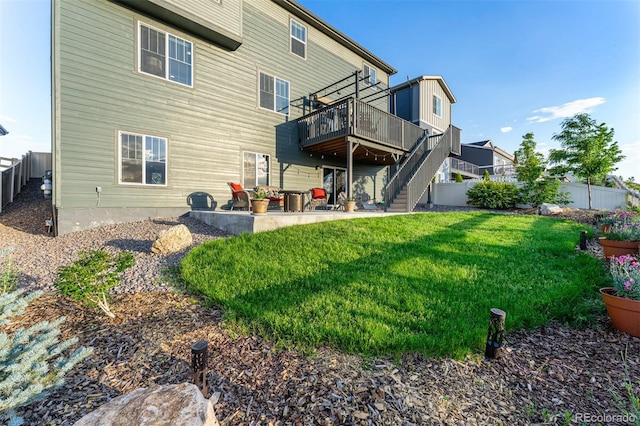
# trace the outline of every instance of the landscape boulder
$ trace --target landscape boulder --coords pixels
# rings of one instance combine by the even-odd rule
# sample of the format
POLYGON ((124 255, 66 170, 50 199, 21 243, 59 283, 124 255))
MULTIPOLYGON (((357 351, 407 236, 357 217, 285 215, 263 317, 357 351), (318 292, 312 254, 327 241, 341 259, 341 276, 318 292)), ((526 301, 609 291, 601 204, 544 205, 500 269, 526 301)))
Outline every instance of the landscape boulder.
POLYGON ((561 207, 555 204, 544 203, 540 205, 540 214, 542 215, 546 215, 559 214, 563 211, 561 207))
POLYGON ((151 250, 153 253, 166 255, 167 254, 178 252, 188 247, 192 244, 192 236, 186 225, 180 224, 167 229, 160 232, 158 238, 153 244, 151 250))
POLYGON ((141 388, 120 396, 101 406, 94 411, 86 415, 76 422, 74 426, 118 426, 122 425, 151 426, 219 426, 211 401, 203 397, 198 387, 190 383, 182 383, 145 388, 141 388))

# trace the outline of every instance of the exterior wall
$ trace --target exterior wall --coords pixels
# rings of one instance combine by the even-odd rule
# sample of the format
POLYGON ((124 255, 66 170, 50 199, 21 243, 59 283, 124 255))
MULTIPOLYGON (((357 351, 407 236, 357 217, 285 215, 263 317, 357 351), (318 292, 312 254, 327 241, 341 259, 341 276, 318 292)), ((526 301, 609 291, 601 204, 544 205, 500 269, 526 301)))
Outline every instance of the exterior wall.
POLYGON ((428 79, 420 81, 420 114, 419 116, 421 127, 424 123, 436 129, 438 134, 445 131, 451 123, 451 102, 447 95, 440 84, 437 80, 428 79), (442 113, 440 117, 433 113, 433 108, 432 103, 434 94, 442 99, 442 113))
POLYGON ((189 1, 181 0, 151 0, 155 3, 179 12, 183 16, 195 21, 201 20, 220 28, 238 37, 242 37, 242 0, 225 0, 218 2, 207 0, 193 0, 189 1))
MULTIPOLYGON (((243 43, 236 51, 228 51, 106 0, 80 2, 73 0, 53 0, 53 42, 54 204, 58 211, 59 234, 107 223, 148 218, 153 213, 189 211, 186 199, 191 192, 202 191, 212 195, 218 209, 227 205, 231 198, 227 181, 242 181, 242 157, 245 150, 270 155, 271 184, 290 189, 305 189, 322 185, 321 162, 298 149, 297 131, 293 120, 303 114, 303 97, 362 68, 363 60, 311 26, 307 26, 307 58, 303 59, 289 52, 289 13, 270 1, 244 2, 242 7, 243 43), (172 33, 193 43, 193 88, 137 72, 138 21, 172 33), (118 183, 118 131, 146 134, 167 138, 167 186, 122 185, 118 183), (290 82, 290 117, 259 108, 258 77, 260 70, 290 82), (95 187, 102 187, 99 203, 95 187)), ((378 69, 377 79, 388 82, 388 76, 378 69)), ((336 165, 344 167, 347 162, 335 160, 336 165)), ((384 168, 377 168, 377 174, 384 175, 384 168)))

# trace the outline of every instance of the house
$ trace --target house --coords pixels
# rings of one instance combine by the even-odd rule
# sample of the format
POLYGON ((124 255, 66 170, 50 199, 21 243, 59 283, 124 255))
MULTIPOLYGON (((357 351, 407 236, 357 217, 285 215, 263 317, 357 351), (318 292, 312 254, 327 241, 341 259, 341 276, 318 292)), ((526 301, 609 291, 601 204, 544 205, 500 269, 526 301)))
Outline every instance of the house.
MULTIPOLYGON (((231 196, 227 182, 234 181, 250 188, 260 184, 303 190, 325 186, 334 204, 339 191, 398 203, 403 210, 410 210, 417 193, 422 194, 433 172, 429 166, 418 174, 424 178, 417 183, 396 176, 390 190, 391 168, 403 163, 418 166, 436 161, 435 154, 407 163, 413 148, 424 139, 423 129, 389 113, 389 77, 397 70, 293 0, 52 0, 53 181, 52 203, 58 235, 101 225, 157 217, 171 217, 188 213, 190 193, 211 194, 215 210, 230 208, 231 196), (403 190, 412 194, 410 200, 399 196, 403 190)), ((459 134, 454 130, 431 144, 443 146, 437 153, 438 157, 459 152, 459 134)))
POLYGON ((517 161, 515 156, 494 145, 491 140, 486 140, 470 143, 463 143, 461 146, 461 154, 456 158, 467 163, 477 165, 480 175, 483 175, 486 169, 490 175, 499 175, 506 176, 515 174, 515 165, 517 161))
MULTIPOLYGON (((452 124, 452 106, 457 102, 451 90, 442 76, 431 75, 422 75, 395 86, 391 88, 390 109, 392 113, 419 126, 424 129, 431 135, 443 134, 452 124)), ((449 181, 454 168, 458 169, 467 170, 471 173, 478 170, 466 164, 460 162, 453 157, 447 157, 442 162, 436 175, 436 181, 449 181)))

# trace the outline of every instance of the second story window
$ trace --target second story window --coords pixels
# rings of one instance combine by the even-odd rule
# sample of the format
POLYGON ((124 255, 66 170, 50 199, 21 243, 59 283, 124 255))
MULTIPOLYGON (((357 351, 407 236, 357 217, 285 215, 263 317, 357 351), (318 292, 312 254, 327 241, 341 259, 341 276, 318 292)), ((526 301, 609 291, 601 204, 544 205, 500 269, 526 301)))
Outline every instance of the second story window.
POLYGON ((442 100, 439 96, 433 95, 433 112, 436 116, 441 117, 442 115, 442 100))
POLYGON ((152 75, 188 86, 192 88, 192 55, 193 47, 192 43, 176 36, 153 28, 139 22, 139 44, 140 48, 139 55, 139 63, 138 68, 140 72, 152 75))
POLYGON ((364 64, 363 67, 363 76, 365 80, 364 81, 369 84, 371 85, 375 85, 377 81, 376 74, 376 69, 373 68, 366 64, 364 64))
POLYGON ((290 51, 294 54, 306 59, 306 55, 307 35, 306 27, 292 19, 290 21, 290 51))
POLYGON ((262 72, 259 72, 259 103, 260 107, 274 111, 285 115, 289 115, 289 82, 262 72))

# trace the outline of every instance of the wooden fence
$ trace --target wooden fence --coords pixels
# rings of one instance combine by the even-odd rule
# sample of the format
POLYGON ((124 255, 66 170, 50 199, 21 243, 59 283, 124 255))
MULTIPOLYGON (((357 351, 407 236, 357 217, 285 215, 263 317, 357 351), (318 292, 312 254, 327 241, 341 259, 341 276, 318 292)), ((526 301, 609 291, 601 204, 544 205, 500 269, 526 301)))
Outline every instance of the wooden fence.
POLYGON ((14 200, 15 196, 20 193, 22 189, 31 178, 40 178, 44 175, 46 171, 51 169, 51 153, 32 152, 30 151, 23 155, 21 159, 0 157, 0 213, 10 203, 14 200))

